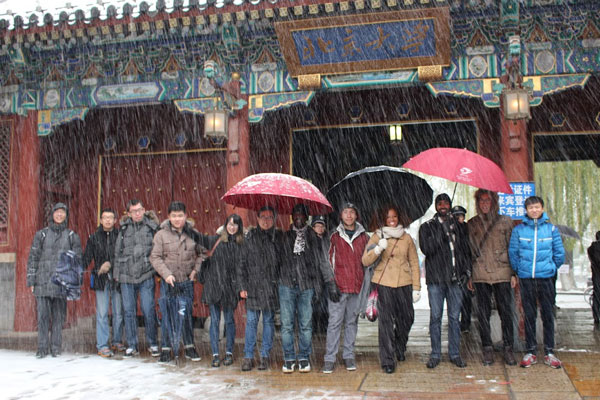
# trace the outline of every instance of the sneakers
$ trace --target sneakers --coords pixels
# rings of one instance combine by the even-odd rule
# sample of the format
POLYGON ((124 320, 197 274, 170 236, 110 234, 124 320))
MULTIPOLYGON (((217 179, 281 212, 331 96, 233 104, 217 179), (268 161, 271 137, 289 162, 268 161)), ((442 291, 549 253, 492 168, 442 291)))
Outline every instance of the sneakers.
POLYGON ((282 372, 285 373, 293 373, 295 369, 296 366, 295 361, 285 361, 282 367, 282 372))
POLYGON ((560 360, 552 353, 548 353, 544 358, 544 363, 552 368, 556 369, 561 368, 562 364, 560 360))
POLYGON ((452 363, 459 368, 464 368, 467 366, 460 356, 450 360, 451 364, 452 363))
POLYGON ((128 348, 127 348, 124 354, 125 357, 131 357, 136 356, 140 353, 136 350, 138 349, 128 348))
POLYGON ((185 356, 185 358, 190 360, 196 362, 201 360, 201 358, 194 347, 186 347, 184 352, 185 356))
POLYGON ((232 365, 234 360, 233 357, 234 356, 230 353, 226 353, 226 355, 223 361, 223 365, 228 366, 232 365))
POLYGON ((114 355, 112 351, 107 347, 104 347, 99 350, 97 354, 102 357, 107 358, 109 358, 113 356, 114 355))
POLYGON ((45 358, 48 354, 46 350, 38 350, 36 354, 36 358, 40 359, 45 358))
POLYGON ((520 364, 521 367, 524 368, 528 368, 532 365, 537 363, 537 356, 531 353, 527 353, 523 358, 520 364))
POLYGON ((309 361, 307 360, 299 360, 299 372, 303 373, 307 373, 311 371, 311 366, 309 361))
POLYGON ((355 360, 353 359, 345 359, 344 361, 346 369, 346 370, 350 371, 354 371, 357 369, 355 360))
POLYGON ((506 346, 504 349, 504 360, 506 365, 513 366, 517 364, 515 359, 514 356, 512 346, 506 346))
POLYGON ((427 368, 432 369, 436 368, 439 364, 440 363, 440 359, 438 358, 430 358, 426 364, 427 368))
POLYGON ((494 362, 494 352, 492 347, 491 346, 487 346, 483 348, 483 365, 485 366, 489 366, 493 364, 494 362))
POLYGON ((151 354, 152 357, 159 357, 160 355, 160 354, 158 346, 150 346, 149 350, 151 354))
POLYGON ((126 347, 121 343, 114 343, 112 346, 112 351, 115 352, 122 352, 126 351, 126 347))
POLYGON ((160 355, 158 362, 161 363, 169 363, 171 360, 172 362, 171 350, 170 348, 163 348, 160 355))
POLYGON ((322 372, 326 374, 331 374, 334 370, 334 362, 327 362, 327 360, 324 364, 322 372))
POLYGON ((244 371, 250 371, 253 367, 253 359, 249 358, 244 358, 242 361, 241 370, 244 371))
POLYGON ((221 362, 218 354, 214 354, 213 357, 211 364, 212 367, 215 368, 219 368, 221 362))

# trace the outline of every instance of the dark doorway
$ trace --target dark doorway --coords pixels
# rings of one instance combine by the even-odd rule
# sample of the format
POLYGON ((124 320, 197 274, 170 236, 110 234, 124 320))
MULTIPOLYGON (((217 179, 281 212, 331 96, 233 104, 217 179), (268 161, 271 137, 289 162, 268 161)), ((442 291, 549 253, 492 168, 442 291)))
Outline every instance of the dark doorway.
POLYGON ((477 153, 478 147, 478 128, 475 120, 452 120, 450 121, 424 122, 400 122, 391 124, 362 126, 317 128, 294 130, 292 137, 292 173, 312 182, 324 193, 339 180, 349 173, 368 166, 387 165, 400 167, 411 157, 422 151, 435 147, 446 147, 465 148, 477 153))

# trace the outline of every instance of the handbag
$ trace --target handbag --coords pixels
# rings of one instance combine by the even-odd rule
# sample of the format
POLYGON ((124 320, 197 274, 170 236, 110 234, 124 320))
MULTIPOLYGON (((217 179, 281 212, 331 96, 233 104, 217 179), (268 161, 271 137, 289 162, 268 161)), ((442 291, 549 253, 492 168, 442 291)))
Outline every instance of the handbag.
MULTIPOLYGON (((365 312, 367 319, 372 322, 376 321, 378 317, 378 287, 381 280, 384 274, 388 264, 391 257, 389 257, 385 265, 381 275, 375 287, 371 292, 368 297, 367 304, 365 312)), ((399 240, 396 241, 390 252, 391 254, 399 240)))

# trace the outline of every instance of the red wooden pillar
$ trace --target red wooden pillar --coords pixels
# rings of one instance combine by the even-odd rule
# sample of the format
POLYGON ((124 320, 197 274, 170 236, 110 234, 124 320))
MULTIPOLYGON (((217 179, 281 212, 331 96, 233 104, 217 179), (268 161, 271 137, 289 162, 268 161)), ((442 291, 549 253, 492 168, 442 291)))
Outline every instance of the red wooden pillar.
MULTIPOLYGON (((530 135, 527 128, 527 123, 525 120, 511 121, 506 120, 501 109, 501 132, 502 138, 501 142, 502 156, 502 167, 509 182, 522 182, 533 181, 533 162, 530 144, 530 135)), ((524 338, 524 314, 521 301, 520 291, 520 287, 517 283, 515 290, 515 305, 519 315, 519 336, 524 338)))
MULTIPOLYGON (((236 111, 235 115, 229 119, 228 130, 227 171, 227 190, 238 182, 249 175, 250 167, 250 146, 248 112, 248 107, 246 106, 241 110, 236 111)), ((236 326, 236 337, 240 338, 244 337, 246 321, 245 301, 239 303, 234 315, 236 326)), ((248 214, 247 210, 238 208, 234 209, 232 205, 227 205, 227 214, 237 213, 242 219, 245 226, 248 226, 248 214)), ((232 81, 227 85, 229 92, 238 98, 243 98, 247 101, 247 96, 240 96, 240 81, 232 81)))
POLYGON ((27 117, 16 117, 16 128, 15 143, 17 151, 13 153, 16 157, 15 164, 18 170, 18 181, 17 190, 18 194, 17 211, 19 216, 16 234, 17 242, 15 284, 15 308, 14 327, 15 331, 33 331, 37 328, 35 300, 30 288, 26 287, 27 260, 34 235, 38 227, 40 216, 40 154, 39 150, 40 144, 37 134, 37 111, 29 111, 27 117))

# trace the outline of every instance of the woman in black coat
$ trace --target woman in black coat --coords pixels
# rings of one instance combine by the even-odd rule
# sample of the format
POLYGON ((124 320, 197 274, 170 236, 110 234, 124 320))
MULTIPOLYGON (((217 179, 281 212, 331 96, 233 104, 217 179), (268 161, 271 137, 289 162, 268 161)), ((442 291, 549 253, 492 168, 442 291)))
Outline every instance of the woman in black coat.
POLYGON ((222 309, 225 320, 226 346, 226 354, 223 361, 224 365, 231 365, 233 361, 233 349, 235 338, 235 324, 233 315, 239 299, 236 278, 236 268, 243 263, 245 258, 243 242, 244 240, 242 219, 236 214, 231 214, 226 220, 220 235, 208 240, 215 243, 212 248, 210 257, 203 266, 204 286, 202 296, 202 302, 209 305, 211 321, 210 326, 210 338, 213 355, 212 366, 219 367, 221 362, 219 355, 219 330, 220 318, 222 309))

